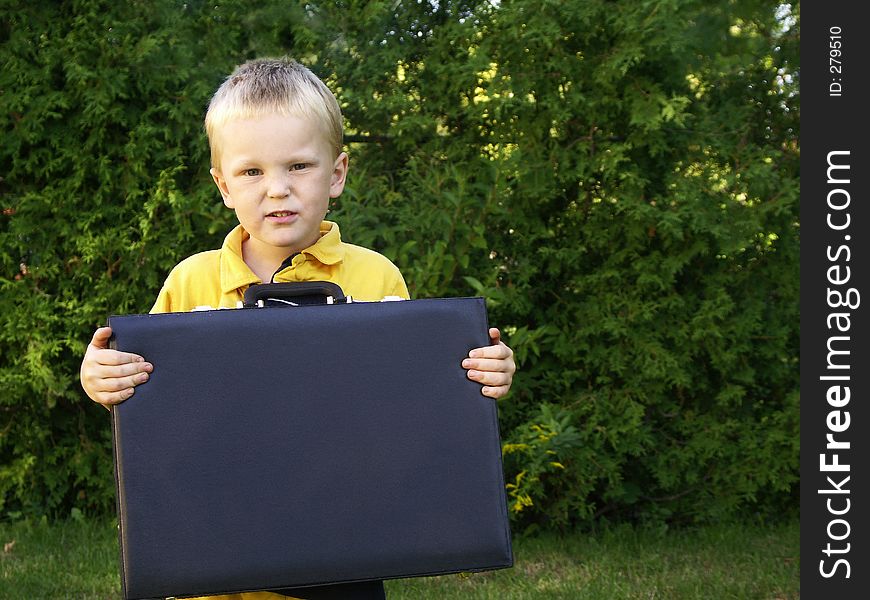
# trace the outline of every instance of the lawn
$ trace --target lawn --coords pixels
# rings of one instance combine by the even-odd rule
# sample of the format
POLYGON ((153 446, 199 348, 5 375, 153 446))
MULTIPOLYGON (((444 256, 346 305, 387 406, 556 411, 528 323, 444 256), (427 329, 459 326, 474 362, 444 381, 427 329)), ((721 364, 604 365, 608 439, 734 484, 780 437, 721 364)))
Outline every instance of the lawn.
MULTIPOLYGON (((799 598, 799 528, 797 522, 765 527, 731 524, 675 531, 636 529, 624 526, 594 534, 546 535, 514 540, 515 567, 495 572, 390 581, 386 586, 389 600, 458 598, 463 599, 514 599, 629 600, 732 599, 795 600, 799 598)), ((111 522, 80 520, 54 524, 32 522, 0 523, 0 599, 120 599, 116 527, 111 522)))

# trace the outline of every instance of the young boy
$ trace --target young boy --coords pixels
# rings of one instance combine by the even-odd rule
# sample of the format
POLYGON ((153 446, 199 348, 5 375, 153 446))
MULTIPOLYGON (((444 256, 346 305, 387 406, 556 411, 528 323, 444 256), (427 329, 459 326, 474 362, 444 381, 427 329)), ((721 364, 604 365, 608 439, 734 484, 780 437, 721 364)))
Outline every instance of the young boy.
MULTIPOLYGON (((342 151, 342 118, 336 98, 310 70, 289 59, 251 61, 238 67, 219 88, 210 102, 205 121, 211 151, 212 175, 226 206, 234 210, 240 224, 228 234, 221 249, 204 252, 185 259, 171 271, 150 312, 185 312, 201 307, 236 307, 248 286, 255 283, 324 280, 338 284, 345 293, 360 301, 377 301, 388 296, 409 297, 406 285, 398 269, 380 253, 342 242, 337 224, 324 220, 330 199, 342 194, 348 169, 348 155, 342 151)), ((146 382, 154 367, 141 356, 107 349, 112 330, 105 326, 96 331, 85 353, 80 372, 82 386, 90 398, 108 408, 132 397, 135 386, 146 382)), ((512 351, 502 342, 497 329, 489 329, 492 345, 472 350, 462 363, 470 379, 482 384, 482 394, 497 399, 508 392, 515 369, 512 351)), ((381 584, 353 586, 333 586, 336 598, 384 597, 381 584)), ((223 597, 256 600, 287 597, 261 592, 223 597)))

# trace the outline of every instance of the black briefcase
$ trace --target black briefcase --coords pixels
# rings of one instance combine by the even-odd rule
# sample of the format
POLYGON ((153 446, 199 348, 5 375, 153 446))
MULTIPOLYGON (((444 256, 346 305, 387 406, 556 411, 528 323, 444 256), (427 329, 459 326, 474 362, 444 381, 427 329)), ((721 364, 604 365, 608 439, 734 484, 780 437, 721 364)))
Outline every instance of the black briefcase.
POLYGON ((342 302, 338 304, 277 308, 255 299, 264 308, 110 317, 115 349, 141 354, 155 366, 151 377, 129 400, 112 409, 123 593, 127 599, 188 596, 266 590, 504 568, 513 565, 495 401, 480 394, 480 385, 468 380, 460 362, 470 349, 488 344, 486 308, 481 297, 370 303, 342 302))

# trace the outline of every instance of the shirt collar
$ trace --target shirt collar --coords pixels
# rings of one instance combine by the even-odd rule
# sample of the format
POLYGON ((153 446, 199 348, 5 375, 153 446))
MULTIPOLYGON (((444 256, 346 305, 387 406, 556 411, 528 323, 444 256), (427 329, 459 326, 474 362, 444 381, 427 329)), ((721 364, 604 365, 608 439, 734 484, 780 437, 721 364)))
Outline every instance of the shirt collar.
MULTIPOLYGON (((221 287, 223 293, 229 293, 244 286, 261 283, 260 279, 255 275, 243 260, 242 251, 242 244, 250 235, 239 225, 228 233, 223 243, 221 251, 222 256, 221 265, 221 287)), ((338 224, 330 221, 322 221, 320 228, 320 238, 310 247, 302 250, 301 254, 312 258, 325 265, 333 265, 342 261, 346 253, 340 237, 340 232, 338 224)))
POLYGON ((339 227, 337 223, 323 220, 320 226, 320 237, 313 245, 306 249, 302 250, 302 254, 309 255, 325 265, 333 265, 343 261, 345 254, 345 249, 341 242, 339 227))
POLYGON ((239 224, 228 233, 221 248, 220 275, 222 292, 226 294, 248 285, 260 283, 260 279, 255 275, 244 261, 242 255, 242 242, 250 236, 239 224))

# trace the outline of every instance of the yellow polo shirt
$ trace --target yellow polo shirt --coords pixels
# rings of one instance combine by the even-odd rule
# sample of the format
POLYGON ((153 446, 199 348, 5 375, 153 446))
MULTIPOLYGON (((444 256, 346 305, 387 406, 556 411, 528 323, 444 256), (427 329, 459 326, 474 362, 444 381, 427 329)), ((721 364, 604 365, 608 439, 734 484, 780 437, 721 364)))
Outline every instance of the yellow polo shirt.
MULTIPOLYGON (((338 284, 345 294, 362 301, 378 301, 388 296, 409 297, 407 288, 399 269, 385 257, 369 249, 342 242, 338 224, 324 220, 320 226, 321 236, 317 242, 294 257, 290 265, 277 272, 273 277, 273 282, 328 281, 338 284)), ((221 248, 196 254, 180 262, 169 274, 152 309, 151 313, 185 312, 198 308, 236 308, 248 286, 262 282, 243 261, 242 244, 250 235, 239 225, 227 235, 221 248)), ((207 600, 288 600, 288 596, 267 592, 251 592, 207 597, 207 600)))
MULTIPOLYGON (((335 222, 323 221, 320 228, 321 236, 317 242, 294 257, 291 264, 274 274, 273 282, 326 281, 338 284, 345 294, 361 301, 378 301, 387 296, 409 297, 407 288, 399 269, 385 257, 371 250, 341 241, 339 227, 335 222)), ((242 244, 250 235, 239 225, 227 235, 221 249, 199 253, 180 262, 169 274, 151 310, 152 313, 185 312, 204 307, 221 308, 236 308, 246 289, 253 284, 263 283, 243 261, 242 244)))

